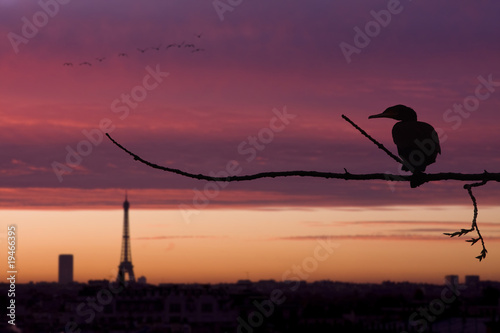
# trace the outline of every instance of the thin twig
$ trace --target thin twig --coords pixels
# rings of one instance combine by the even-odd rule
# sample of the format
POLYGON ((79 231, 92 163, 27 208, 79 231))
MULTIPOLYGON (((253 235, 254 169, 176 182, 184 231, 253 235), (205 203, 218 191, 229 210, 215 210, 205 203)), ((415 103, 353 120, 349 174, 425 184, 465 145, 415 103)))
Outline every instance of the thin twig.
POLYGON ((392 158, 397 162, 401 164, 404 164, 402 160, 391 152, 380 143, 372 137, 365 131, 362 129, 352 121, 346 116, 342 114, 342 118, 348 122, 365 136, 375 144, 376 144, 379 149, 381 149, 392 158))
MULTIPOLYGON (((470 229, 462 229, 458 231, 451 233, 443 233, 446 235, 452 237, 457 236, 459 237, 475 230, 477 231, 478 238, 472 238, 465 241, 471 243, 471 246, 480 240, 482 245, 482 250, 476 258, 480 261, 486 257, 487 252, 484 241, 477 224, 477 219, 478 213, 477 202, 475 197, 472 192, 472 187, 476 187, 484 185, 487 183, 487 180, 484 180, 478 183, 468 184, 464 184, 464 189, 466 189, 472 201, 474 210, 473 215, 472 224, 470 229)), ((489 174, 485 170, 484 174, 489 174)))

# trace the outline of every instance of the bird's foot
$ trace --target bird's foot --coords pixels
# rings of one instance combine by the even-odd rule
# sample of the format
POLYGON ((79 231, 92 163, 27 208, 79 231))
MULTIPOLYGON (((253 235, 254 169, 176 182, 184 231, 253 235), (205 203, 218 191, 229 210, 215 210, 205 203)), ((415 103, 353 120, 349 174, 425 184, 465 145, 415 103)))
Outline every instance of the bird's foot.
POLYGON ((423 184, 427 181, 424 176, 426 174, 420 171, 417 171, 413 173, 410 180, 410 184, 411 188, 415 188, 423 184))

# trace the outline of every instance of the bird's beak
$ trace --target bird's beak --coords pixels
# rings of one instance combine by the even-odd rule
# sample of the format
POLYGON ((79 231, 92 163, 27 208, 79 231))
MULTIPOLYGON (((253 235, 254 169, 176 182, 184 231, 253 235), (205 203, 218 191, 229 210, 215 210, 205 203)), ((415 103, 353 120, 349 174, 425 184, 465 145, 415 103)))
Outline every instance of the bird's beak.
POLYGON ((369 119, 376 118, 380 118, 387 117, 387 114, 381 113, 380 114, 372 115, 367 118, 369 119))

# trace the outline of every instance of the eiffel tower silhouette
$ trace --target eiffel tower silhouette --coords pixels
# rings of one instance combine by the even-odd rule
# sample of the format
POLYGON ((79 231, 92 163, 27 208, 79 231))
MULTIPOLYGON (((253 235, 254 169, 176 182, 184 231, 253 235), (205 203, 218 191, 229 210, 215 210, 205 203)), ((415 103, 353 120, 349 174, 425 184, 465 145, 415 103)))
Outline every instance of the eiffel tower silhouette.
POLYGON ((128 274, 128 282, 135 282, 135 276, 133 271, 133 267, 131 259, 131 251, 129 229, 129 225, 128 212, 130 205, 127 198, 127 192, 125 195, 125 200, 123 204, 124 212, 124 222, 122 243, 121 256, 119 265, 118 270, 117 282, 122 283, 122 284, 126 282, 125 275, 128 274))

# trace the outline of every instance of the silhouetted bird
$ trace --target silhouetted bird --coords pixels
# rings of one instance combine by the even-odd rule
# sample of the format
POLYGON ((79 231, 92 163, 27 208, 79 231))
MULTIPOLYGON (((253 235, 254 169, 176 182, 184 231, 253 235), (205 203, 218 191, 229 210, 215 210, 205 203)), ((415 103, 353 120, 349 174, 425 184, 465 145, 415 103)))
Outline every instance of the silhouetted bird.
POLYGON ((198 34, 195 34, 196 37, 201 38, 202 37, 202 33, 198 34))
POLYGON ((184 40, 181 44, 177 44, 177 47, 180 48, 185 44, 185 42, 184 40))
POLYGON ((127 57, 129 56, 125 53, 120 53, 119 52, 118 57, 127 57))
POLYGON ((138 51, 142 53, 144 53, 148 48, 143 49, 137 48, 138 51))
POLYGON ((191 48, 189 47, 194 48, 195 46, 195 44, 185 44, 184 47, 187 48, 191 48))
POLYGON ((157 47, 151 47, 151 49, 153 49, 157 51, 160 51, 161 44, 157 47))
POLYGON ((73 64, 68 62, 67 62, 62 65, 64 66, 73 66, 73 64))
POLYGON ((175 43, 171 43, 173 44, 170 44, 166 47, 167 51, 170 47, 174 47, 178 45, 175 43))
POLYGON ((204 51, 204 49, 198 48, 194 50, 193 49, 192 53, 197 52, 204 51))
POLYGON ((96 61, 97 59, 100 63, 101 62, 107 58, 104 57, 100 57, 102 58, 96 58, 96 61))
POLYGON ((404 162, 401 170, 413 172, 414 177, 411 181, 411 187, 416 187, 424 183, 419 179, 419 175, 423 173, 427 166, 435 162, 437 155, 441 153, 438 135, 433 127, 427 123, 418 121, 416 112, 412 109, 403 105, 396 105, 386 109, 383 113, 375 115, 369 116, 369 118, 391 118, 399 121, 393 126, 392 133, 393 140, 397 147, 399 155, 404 162))
POLYGON ((92 64, 88 62, 83 62, 78 65, 82 66, 83 65, 92 66, 92 64))

